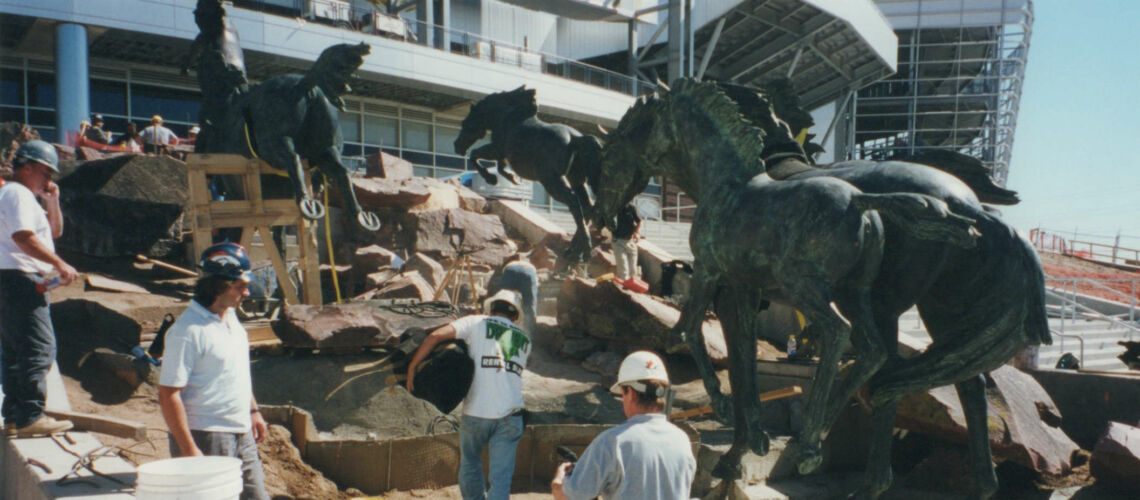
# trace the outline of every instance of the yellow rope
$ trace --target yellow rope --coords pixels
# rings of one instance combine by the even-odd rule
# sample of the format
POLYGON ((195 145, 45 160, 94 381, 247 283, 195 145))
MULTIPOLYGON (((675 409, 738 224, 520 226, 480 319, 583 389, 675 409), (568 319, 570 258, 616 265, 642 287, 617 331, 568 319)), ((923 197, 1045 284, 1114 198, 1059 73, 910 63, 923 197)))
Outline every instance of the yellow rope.
MULTIPOLYGON (((328 256, 331 269, 332 279, 335 291, 336 303, 338 304, 342 303, 342 299, 337 272, 331 235, 330 214, 328 207, 328 182, 326 177, 322 176, 323 184, 323 195, 325 210, 325 236, 328 249, 328 256)), ((252 145, 247 122, 243 127, 245 137, 248 149, 255 159, 260 159, 252 145)), ((274 171, 273 174, 285 177, 289 177, 286 172, 274 171)))
POLYGON ((331 233, 330 215, 331 211, 328 207, 329 190, 327 177, 322 176, 323 184, 323 197, 325 208, 325 237, 328 250, 328 256, 331 269, 331 274, 335 292, 336 301, 337 305, 342 303, 342 298, 338 279, 331 233))

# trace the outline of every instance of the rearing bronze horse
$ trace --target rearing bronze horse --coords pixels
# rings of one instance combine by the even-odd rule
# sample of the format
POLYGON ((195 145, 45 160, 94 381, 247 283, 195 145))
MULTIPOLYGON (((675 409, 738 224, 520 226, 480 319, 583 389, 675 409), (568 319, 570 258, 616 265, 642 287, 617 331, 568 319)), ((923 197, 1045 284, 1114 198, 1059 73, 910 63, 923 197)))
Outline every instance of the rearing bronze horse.
MULTIPOLYGON (((882 257, 870 280, 849 281, 830 291, 837 320, 817 305, 792 304, 823 319, 814 319, 811 334, 835 347, 837 336, 848 335, 858 355, 855 363, 841 379, 835 375, 834 353, 821 355, 820 369, 795 449, 801 474, 813 471, 819 464, 819 442, 856 389, 869 380, 873 410, 873 441, 861 498, 875 498, 891 484, 890 451, 895 408, 903 395, 955 383, 965 411, 977 498, 987 498, 997 490, 986 425, 985 385, 979 374, 999 367, 1024 345, 1050 343, 1045 317, 1043 275, 1034 250, 1006 224, 984 210, 969 188, 954 177, 928 167, 900 162, 884 162, 848 169, 812 170, 780 180, 749 180, 745 187, 706 195, 701 168, 741 171, 735 161, 763 171, 762 152, 777 132, 774 122, 755 128, 747 124, 733 103, 709 84, 680 81, 667 95, 671 100, 694 99, 677 94, 708 96, 698 104, 662 106, 649 99, 633 107, 608 136, 596 206, 601 221, 612 221, 617 209, 643 188, 650 175, 666 175, 700 199, 690 241, 696 258, 693 294, 677 327, 691 348, 719 417, 737 419, 735 450, 715 471, 721 477, 739 477, 738 464, 731 463, 749 440, 754 451, 764 451, 756 419, 755 368, 748 368, 750 349, 755 349, 755 314, 759 306, 759 287, 767 297, 779 298, 790 293, 806 296, 803 283, 785 287, 771 281, 776 272, 816 282, 821 274, 804 265, 836 242, 819 238, 785 264, 764 258, 764 249, 792 245, 820 229, 788 227, 786 231, 758 238, 759 225, 767 223, 758 210, 729 211, 753 190, 791 188, 825 180, 840 181, 865 193, 917 192, 944 201, 952 212, 972 218, 981 234, 974 249, 925 237, 905 227, 908 221, 883 215, 882 257), (733 400, 722 394, 697 327, 710 300, 714 300, 730 341, 733 390, 733 400), (916 304, 934 343, 917 358, 902 360, 897 351, 898 316, 916 304), (765 264, 776 268, 771 275, 739 269, 745 259, 761 270, 765 264), (787 274, 796 261, 802 269, 787 274), (730 124, 714 129, 705 123, 730 124)), ((750 116, 757 121, 776 120, 770 110, 750 116)), ((808 212, 808 225, 831 223, 808 212)), ((805 214, 791 210, 784 217, 804 219, 805 214)))
POLYGON ((538 108, 534 90, 522 86, 514 90, 490 94, 473 105, 454 144, 456 153, 462 155, 477 141, 485 136, 487 131, 491 131, 491 142, 471 151, 469 157, 488 184, 497 184, 498 178, 486 169, 481 160, 497 161, 499 174, 517 184, 514 174, 526 179, 539 181, 553 199, 566 204, 575 220, 576 231, 565 256, 572 261, 585 261, 591 249, 590 235, 585 226, 586 218, 593 211, 586 182, 596 182, 601 160, 601 143, 596 137, 583 134, 568 125, 546 123, 537 117, 538 108))

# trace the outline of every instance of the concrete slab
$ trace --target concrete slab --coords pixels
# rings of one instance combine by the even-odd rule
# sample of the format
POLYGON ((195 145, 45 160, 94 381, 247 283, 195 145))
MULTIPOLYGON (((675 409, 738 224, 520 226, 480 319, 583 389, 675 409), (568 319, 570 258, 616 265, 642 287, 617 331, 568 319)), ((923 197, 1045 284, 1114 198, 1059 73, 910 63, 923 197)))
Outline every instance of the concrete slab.
POLYGON ((531 244, 535 244, 541 241, 550 234, 564 232, 560 227, 544 218, 537 212, 531 209, 522 202, 510 200, 496 200, 490 203, 491 212, 499 216, 502 220, 503 224, 509 227, 522 236, 531 244))
POLYGON ((132 498, 136 477, 136 470, 133 465, 117 456, 100 457, 93 460, 90 465, 103 474, 116 480, 101 477, 82 467, 72 474, 80 456, 100 450, 104 445, 91 434, 72 431, 69 435, 75 442, 74 446, 59 437, 59 443, 50 438, 10 439, 4 440, 0 457, 0 498, 16 500, 28 500, 82 498, 86 500, 124 500, 132 498), (31 459, 43 465, 32 465, 31 459), (59 483, 65 477, 70 479, 59 483))

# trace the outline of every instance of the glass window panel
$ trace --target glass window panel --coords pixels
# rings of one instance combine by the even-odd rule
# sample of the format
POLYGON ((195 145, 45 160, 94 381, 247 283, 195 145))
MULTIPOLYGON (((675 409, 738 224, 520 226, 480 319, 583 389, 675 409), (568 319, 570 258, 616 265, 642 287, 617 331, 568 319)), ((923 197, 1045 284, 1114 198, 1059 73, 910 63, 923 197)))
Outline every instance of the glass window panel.
MULTIPOLYGON (((21 105, 24 103, 23 80, 23 71, 9 68, 0 68, 0 104, 7 105, 21 105)), ((20 121, 23 121, 22 116, 20 121)))
POLYGON ((436 154, 436 165, 439 166, 460 170, 464 170, 466 165, 466 159, 458 156, 436 154))
POLYGON ((365 145, 364 148, 364 154, 366 157, 375 155, 381 150, 378 147, 365 145))
POLYGON ((32 72, 28 72, 28 94, 27 101, 28 105, 32 106, 48 108, 54 108, 56 104, 56 96, 54 75, 46 73, 32 72))
POLYGON ((433 168, 426 167, 414 166, 413 171, 415 176, 424 177, 431 177, 433 172, 433 168))
POLYGON ((99 80, 92 79, 90 83, 90 105, 93 112, 105 114, 122 115, 126 115, 126 84, 122 82, 99 80))
POLYGON ((437 125, 435 128, 435 152, 451 154, 454 153, 454 140, 458 137, 460 129, 458 128, 437 125))
POLYGON ((407 121, 403 121, 403 138, 402 147, 405 149, 410 149, 422 151, 431 151, 431 130, 432 128, 430 124, 407 121))
MULTIPOLYGON (((54 127, 56 118, 54 110, 46 110, 28 109, 28 121, 31 126, 45 126, 54 127)), ((78 128, 78 124, 76 124, 76 128, 78 128)))
POLYGON ((411 151, 404 151, 401 157, 415 164, 424 165, 433 165, 434 156, 429 153, 423 153, 411 151))
POLYGON ((361 142, 360 127, 359 123, 360 117, 360 113, 353 113, 339 112, 339 123, 344 141, 357 143, 361 142))
POLYGON ((398 147, 398 120, 394 118, 370 115, 364 115, 365 141, 367 144, 392 147, 398 147))
MULTIPOLYGON (((193 91, 163 88, 137 84, 133 84, 131 88, 131 112, 133 116, 149 122, 149 118, 156 114, 162 116, 167 122, 197 123, 201 97, 199 92, 193 91)), ((163 125, 170 127, 171 123, 163 125)))
POLYGON ((6 122, 13 121, 21 123, 25 121, 24 109, 21 107, 12 107, 0 106, 0 122, 6 122))
POLYGON ((362 147, 357 144, 345 144, 342 149, 342 156, 347 157, 357 157, 362 155, 362 147))

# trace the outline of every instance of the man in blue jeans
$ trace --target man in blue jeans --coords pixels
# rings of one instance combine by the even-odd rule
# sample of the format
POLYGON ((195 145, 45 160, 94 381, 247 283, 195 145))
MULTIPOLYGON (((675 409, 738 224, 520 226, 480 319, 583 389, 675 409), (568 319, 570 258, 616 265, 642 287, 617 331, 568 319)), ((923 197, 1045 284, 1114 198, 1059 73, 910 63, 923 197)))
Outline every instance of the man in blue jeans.
POLYGON ((516 323, 520 315, 520 297, 518 291, 503 289, 484 301, 485 315, 467 316, 433 331, 417 349, 408 367, 407 390, 413 393, 416 368, 440 342, 455 339, 464 340, 475 365, 473 381, 464 400, 460 432, 460 455, 459 486, 464 500, 505 500, 509 498, 517 445, 523 434, 523 420, 522 377, 532 346, 529 336, 516 323), (486 490, 481 457, 483 447, 488 447, 490 464, 490 490, 486 490))
POLYGON ((44 414, 46 398, 46 378, 55 357, 56 342, 49 309, 50 297, 38 284, 48 274, 59 272, 60 284, 67 284, 78 277, 76 270, 56 254, 53 240, 63 234, 63 219, 60 207, 59 188, 51 179, 58 173, 58 157, 54 147, 44 141, 32 140, 22 145, 15 154, 13 177, 0 188, 0 352, 4 397, 2 409, 6 435, 18 437, 42 436, 65 431, 73 427, 70 422, 56 420, 44 414), (44 201, 43 207, 37 200, 37 196, 44 201))

